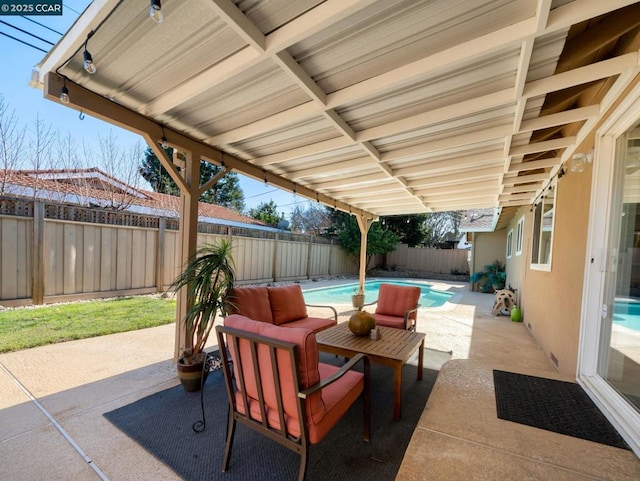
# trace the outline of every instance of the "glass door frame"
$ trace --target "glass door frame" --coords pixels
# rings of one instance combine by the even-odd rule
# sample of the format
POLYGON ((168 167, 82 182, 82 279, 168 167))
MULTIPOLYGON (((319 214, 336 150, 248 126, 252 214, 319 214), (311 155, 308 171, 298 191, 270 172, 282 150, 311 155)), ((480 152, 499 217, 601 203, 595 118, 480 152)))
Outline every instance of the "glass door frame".
POLYGON ((588 233, 582 301, 578 363, 577 382, 582 386, 599 408, 625 439, 636 455, 640 457, 640 415, 597 371, 603 360, 599 359, 600 347, 603 342, 609 342, 602 336, 602 310, 606 287, 605 282, 607 268, 616 250, 607 248, 611 235, 611 224, 609 219, 612 207, 615 157, 616 158, 617 141, 640 117, 640 83, 638 83, 596 132, 588 233))

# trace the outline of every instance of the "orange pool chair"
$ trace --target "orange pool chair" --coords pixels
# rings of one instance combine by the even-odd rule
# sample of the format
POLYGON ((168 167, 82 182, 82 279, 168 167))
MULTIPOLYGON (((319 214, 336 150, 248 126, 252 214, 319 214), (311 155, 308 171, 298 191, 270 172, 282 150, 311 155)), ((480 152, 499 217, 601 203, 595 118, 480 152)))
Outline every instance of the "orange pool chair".
POLYGON ((366 305, 378 304, 374 314, 376 325, 415 331, 417 322, 417 314, 421 292, 420 286, 408 286, 382 283, 379 288, 379 293, 377 301, 366 305))
POLYGON ((359 397, 363 397, 364 440, 369 442, 370 436, 369 359, 360 353, 340 368, 319 362, 319 355, 314 332, 306 328, 282 327, 236 315, 225 318, 225 325, 216 327, 230 407, 222 471, 228 470, 236 424, 237 421, 294 451, 301 455, 298 481, 304 481, 308 457, 309 445, 319 443, 359 397), (363 373, 351 370, 361 360, 364 364, 363 373))

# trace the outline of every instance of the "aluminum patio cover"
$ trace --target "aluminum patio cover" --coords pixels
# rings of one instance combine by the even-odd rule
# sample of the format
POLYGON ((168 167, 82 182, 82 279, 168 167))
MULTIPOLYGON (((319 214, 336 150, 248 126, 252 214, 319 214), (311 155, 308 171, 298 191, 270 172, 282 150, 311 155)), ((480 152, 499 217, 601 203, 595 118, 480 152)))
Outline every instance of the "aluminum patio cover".
POLYGON ((43 88, 45 97, 58 102, 63 81, 70 93, 70 106, 137 132, 157 145, 164 134, 171 144, 185 148, 199 143, 202 156, 213 162, 226 167, 322 203, 368 217, 492 207, 508 209, 531 204, 575 152, 587 152, 583 145, 602 117, 638 74, 640 4, 619 0, 431 0, 427 1, 313 0, 162 0, 163 23, 150 20, 148 0, 95 0, 38 66, 32 82, 43 88), (93 76, 82 69, 85 43, 98 70, 93 76))

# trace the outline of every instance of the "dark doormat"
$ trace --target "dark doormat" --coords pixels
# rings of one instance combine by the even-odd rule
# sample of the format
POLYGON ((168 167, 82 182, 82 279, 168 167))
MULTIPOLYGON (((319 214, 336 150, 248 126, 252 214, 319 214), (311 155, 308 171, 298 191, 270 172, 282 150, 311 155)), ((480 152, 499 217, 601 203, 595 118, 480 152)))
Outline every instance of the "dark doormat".
MULTIPOLYGON (((292 480, 297 478, 300 456, 263 436, 238 423, 228 471, 222 474, 221 467, 227 424, 227 396, 221 371, 210 372, 205 385, 204 398, 206 417, 206 431, 199 433, 192 431, 192 424, 201 418, 199 393, 188 393, 180 386, 167 389, 105 414, 107 419, 184 479, 189 481, 292 480)), ((371 444, 362 440, 362 404, 359 399, 320 444, 311 446, 306 481, 394 481, 411 437, 436 379, 437 371, 423 369, 423 381, 416 381, 416 366, 408 364, 403 369, 402 417, 400 421, 393 421, 393 369, 371 364, 372 432, 371 444)), ((321 361, 338 364, 343 362, 342 358, 321 354, 321 361)))
POLYGON ((502 371, 493 370, 497 412, 498 418, 619 448, 630 449, 624 440, 578 384, 502 371))

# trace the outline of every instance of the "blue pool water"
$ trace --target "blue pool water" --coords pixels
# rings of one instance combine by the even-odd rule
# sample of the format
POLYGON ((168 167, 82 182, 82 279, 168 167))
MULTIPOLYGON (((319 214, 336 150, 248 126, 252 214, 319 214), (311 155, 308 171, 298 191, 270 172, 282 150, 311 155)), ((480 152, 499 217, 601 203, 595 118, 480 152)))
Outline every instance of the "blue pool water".
POLYGON ((632 299, 616 299, 614 305, 613 322, 617 324, 640 332, 640 301, 632 299))
MULTIPOLYGON (((400 285, 417 286, 421 288, 420 307, 437 307, 446 303, 454 294, 432 289, 429 285, 416 283, 397 281, 371 281, 365 283, 365 303, 374 302, 378 297, 379 287, 381 283, 400 285)), ((311 304, 351 303, 351 295, 360 288, 358 283, 353 283, 334 287, 312 289, 303 291, 305 302, 311 304)))

